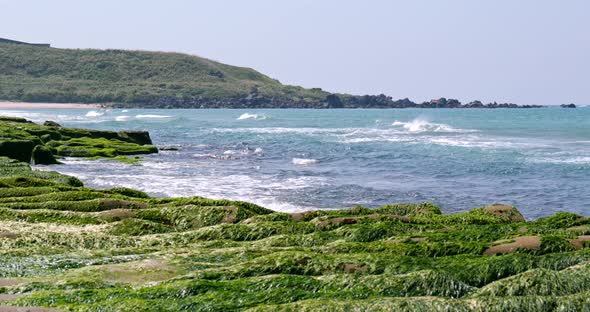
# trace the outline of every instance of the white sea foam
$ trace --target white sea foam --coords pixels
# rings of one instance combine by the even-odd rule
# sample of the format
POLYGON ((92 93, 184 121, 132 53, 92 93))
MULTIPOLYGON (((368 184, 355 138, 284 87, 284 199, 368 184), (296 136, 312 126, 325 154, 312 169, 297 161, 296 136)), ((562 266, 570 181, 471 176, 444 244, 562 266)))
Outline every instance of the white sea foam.
POLYGON ((212 128, 209 130, 213 132, 226 133, 245 133, 268 134, 299 134, 306 135, 329 134, 340 134, 352 131, 359 129, 366 129, 364 128, 320 128, 302 127, 298 128, 276 127, 260 127, 258 128, 212 128))
POLYGON ((121 111, 124 113, 129 112, 129 110, 125 109, 121 111))
POLYGON ((192 155, 192 156, 196 158, 209 158, 213 159, 218 157, 214 154, 208 153, 196 153, 192 155))
POLYGON ((535 148, 542 148, 551 147, 547 144, 542 142, 531 142, 519 140, 512 138, 495 137, 476 134, 461 134, 455 133, 431 135, 427 133, 420 135, 409 135, 406 133, 383 131, 376 131, 372 133, 359 133, 341 136, 340 143, 351 144, 381 142, 390 142, 410 144, 421 144, 469 148, 492 149, 535 148))
POLYGON ((320 162, 316 159, 297 158, 293 158, 292 161, 293 164, 298 165, 303 165, 303 166, 307 165, 311 165, 319 163, 320 162))
POLYGON ((563 164, 590 164, 590 157, 584 156, 574 156, 572 157, 537 157, 529 158, 529 162, 530 161, 534 163, 540 163, 563 164))
MULTIPOLYGON (((174 172, 181 172, 183 164, 166 162, 146 161, 140 171, 130 172, 130 170, 138 169, 121 164, 113 163, 114 170, 105 171, 101 169, 105 165, 92 161, 78 161, 66 160, 68 164, 57 169, 67 174, 74 174, 87 185, 100 188, 109 188, 117 186, 128 187, 142 190, 156 196, 168 196, 172 197, 191 196, 202 196, 214 199, 222 199, 241 200, 255 203, 277 211, 291 212, 314 209, 314 207, 301 206, 284 201, 276 197, 276 191, 290 191, 318 187, 327 183, 326 178, 322 177, 307 176, 283 178, 273 175, 254 176, 250 174, 221 174, 215 170, 210 171, 204 170, 202 174, 194 175, 175 174, 174 172), (88 171, 81 171, 80 168, 86 168, 88 171)), ((45 170, 55 170, 56 168, 50 167, 45 170)), ((188 165, 194 168, 195 163, 188 165)))
POLYGON ((264 152, 265 151, 261 148, 259 147, 254 150, 254 154, 263 154, 264 152))
POLYGON ((263 120, 267 118, 265 115, 261 115, 248 113, 245 113, 241 115, 236 119, 239 120, 244 120, 248 119, 259 120, 263 120))
POLYGON ((21 117, 38 123, 42 123, 47 120, 59 122, 74 122, 93 123, 97 123, 107 121, 104 119, 99 117, 103 116, 107 111, 91 111, 86 114, 81 115, 75 114, 77 115, 56 114, 53 112, 33 112, 29 111, 7 110, 0 110, 0 114, 6 116, 21 117), (90 116, 86 115, 90 114, 90 116))
POLYGON ((401 127, 409 132, 473 132, 474 130, 461 129, 453 128, 452 126, 445 124, 429 122, 428 120, 420 118, 416 118, 411 121, 407 122, 397 121, 397 120, 393 122, 392 126, 397 127, 401 127))
POLYGON ((320 137, 346 144, 366 143, 375 142, 399 142, 413 144, 433 144, 447 146, 467 147, 476 148, 510 148, 519 146, 526 147, 531 147, 533 143, 519 142, 512 142, 502 138, 485 137, 478 134, 476 130, 458 129, 442 124, 420 122, 422 121, 405 123, 397 121, 391 128, 311 128, 307 127, 297 128, 272 127, 264 128, 215 128, 211 130, 216 132, 241 133, 272 134, 293 134, 320 137))
POLYGON ((105 113, 101 111, 96 111, 92 110, 92 111, 87 112, 85 116, 88 117, 99 117, 104 115, 105 113))
POLYGON ((114 120, 119 121, 126 121, 130 119, 130 116, 118 116, 114 118, 116 119, 114 120))
POLYGON ((211 148, 211 146, 207 144, 194 144, 196 145, 193 145, 191 146, 199 149, 202 149, 211 148))
POLYGON ((310 187, 317 187, 327 185, 327 178, 319 176, 299 176, 295 177, 291 177, 286 179, 277 180, 272 178, 265 182, 264 186, 270 188, 277 190, 297 190, 304 189, 310 187))
POLYGON ((169 118, 172 116, 163 115, 149 114, 141 115, 142 114, 134 116, 139 119, 156 119, 169 118))

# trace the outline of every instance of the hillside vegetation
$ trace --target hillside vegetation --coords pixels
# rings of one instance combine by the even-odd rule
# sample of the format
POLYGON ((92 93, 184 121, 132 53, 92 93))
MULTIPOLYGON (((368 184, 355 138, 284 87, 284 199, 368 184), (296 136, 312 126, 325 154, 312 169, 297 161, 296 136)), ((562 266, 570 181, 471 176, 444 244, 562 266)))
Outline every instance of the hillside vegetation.
POLYGON ((190 102, 193 106, 235 102, 242 100, 280 103, 308 103, 324 101, 328 93, 317 89, 305 89, 300 87, 286 86, 252 69, 227 65, 196 56, 175 53, 117 50, 91 50, 61 49, 23 45, 0 43, 0 99, 31 102, 63 102, 132 104, 137 103, 160 106, 185 104, 190 102))
POLYGON ((412 108, 538 108, 538 105, 519 105, 511 103, 485 103, 474 101, 464 104, 455 99, 438 98, 420 104, 407 99, 394 100, 387 95, 366 95, 332 94, 319 88, 306 89, 301 87, 284 85, 252 69, 232 66, 195 56, 177 53, 120 50, 60 49, 22 44, 13 44, 0 42, 0 100, 32 102, 83 103, 100 103, 110 106, 148 108, 412 108))
MULTIPOLYGON (((5 146, 0 147, 0 161, 0 311, 18 311, 17 306, 50 308, 36 311, 411 311, 590 311, 590 218, 566 212, 527 222, 515 207, 500 205, 481 207, 462 213, 445 215, 432 203, 387 205, 374 209, 359 206, 342 210, 311 211, 291 214, 272 211, 250 203, 197 197, 175 198, 153 198, 142 192, 128 188, 96 189, 84 187, 78 179, 50 171, 35 171, 26 163, 16 159, 5 146)), ((60 135, 56 149, 76 147, 76 156, 87 157, 90 152, 110 157, 123 150, 112 144, 133 144, 137 148, 150 146, 133 143, 140 139, 146 143, 149 136, 133 137, 119 133, 64 128, 50 122, 43 127, 18 118, 0 117, 0 139, 29 141, 60 135)))

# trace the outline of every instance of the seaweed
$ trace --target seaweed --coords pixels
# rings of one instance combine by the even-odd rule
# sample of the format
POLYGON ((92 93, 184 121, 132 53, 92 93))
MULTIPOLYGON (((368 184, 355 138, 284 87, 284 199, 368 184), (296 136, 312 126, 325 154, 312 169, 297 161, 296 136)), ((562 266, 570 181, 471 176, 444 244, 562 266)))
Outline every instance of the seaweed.
MULTIPOLYGON (((565 212, 528 222, 515 207, 496 204, 454 214, 442 214, 440 208, 431 203, 385 205, 374 209, 358 206, 346 209, 290 213, 279 213, 251 203, 198 197, 154 198, 143 192, 127 188, 88 189, 76 178, 55 172, 33 170, 27 161, 0 156, 0 293, 27 295, 2 303, 7 305, 55 308, 74 311, 216 311, 239 310, 264 311, 365 311, 503 311, 507 310, 570 311, 590 309, 590 218, 565 212)), ((51 124, 41 126, 24 121, 0 118, 0 131, 3 137, 31 142, 55 155, 118 157, 127 153, 154 152, 156 147, 136 144, 147 141, 145 133, 129 134, 65 128, 51 124)))

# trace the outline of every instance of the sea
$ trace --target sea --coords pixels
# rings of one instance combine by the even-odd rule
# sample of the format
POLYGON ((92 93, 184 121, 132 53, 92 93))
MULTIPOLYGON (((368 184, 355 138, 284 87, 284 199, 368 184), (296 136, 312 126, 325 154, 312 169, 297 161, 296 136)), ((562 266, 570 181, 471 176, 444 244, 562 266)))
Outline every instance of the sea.
POLYGON ((455 213, 495 203, 514 205, 529 219, 547 216, 559 211, 566 211, 589 215, 590 210, 590 107, 573 109, 553 108, 527 109, 394 109, 304 110, 298 109, 238 110, 224 109, 208 110, 80 109, 0 110, 0 115, 21 116, 37 122, 53 120, 64 126, 108 130, 149 130, 154 144, 163 149, 158 154, 144 156, 140 166, 105 160, 65 159, 64 165, 34 166, 41 170, 54 170, 80 178, 86 186, 98 188, 128 187, 142 190, 154 196, 199 196, 252 202, 277 211, 294 212, 318 209, 341 209, 358 205, 373 207, 392 203, 429 201, 439 206, 444 213, 455 213))

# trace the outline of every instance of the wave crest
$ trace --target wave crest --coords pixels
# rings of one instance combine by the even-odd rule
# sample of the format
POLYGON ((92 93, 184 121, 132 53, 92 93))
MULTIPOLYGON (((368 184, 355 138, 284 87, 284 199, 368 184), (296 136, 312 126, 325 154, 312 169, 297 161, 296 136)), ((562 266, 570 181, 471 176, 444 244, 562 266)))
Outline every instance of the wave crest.
POLYGON ((104 115, 104 112, 96 111, 92 110, 92 111, 87 112, 85 116, 88 117, 99 117, 104 115))
POLYGON ((135 118, 142 119, 152 119, 165 118, 169 118, 172 116, 163 115, 147 114, 145 115, 136 115, 135 118))
POLYGON ((420 118, 416 118, 411 121, 407 122, 395 121, 393 122, 392 126, 396 127, 400 127, 404 129, 409 132, 471 132, 470 130, 460 129, 453 128, 452 126, 446 124, 436 123, 430 122, 424 119, 420 118))
POLYGON ((298 165, 311 165, 319 163, 320 162, 316 159, 295 158, 294 158, 293 157, 292 162, 293 164, 298 165))
POLYGON ((243 113, 245 114, 241 114, 236 120, 245 120, 249 119, 258 120, 264 120, 268 118, 264 115, 262 115, 247 113, 243 113))

